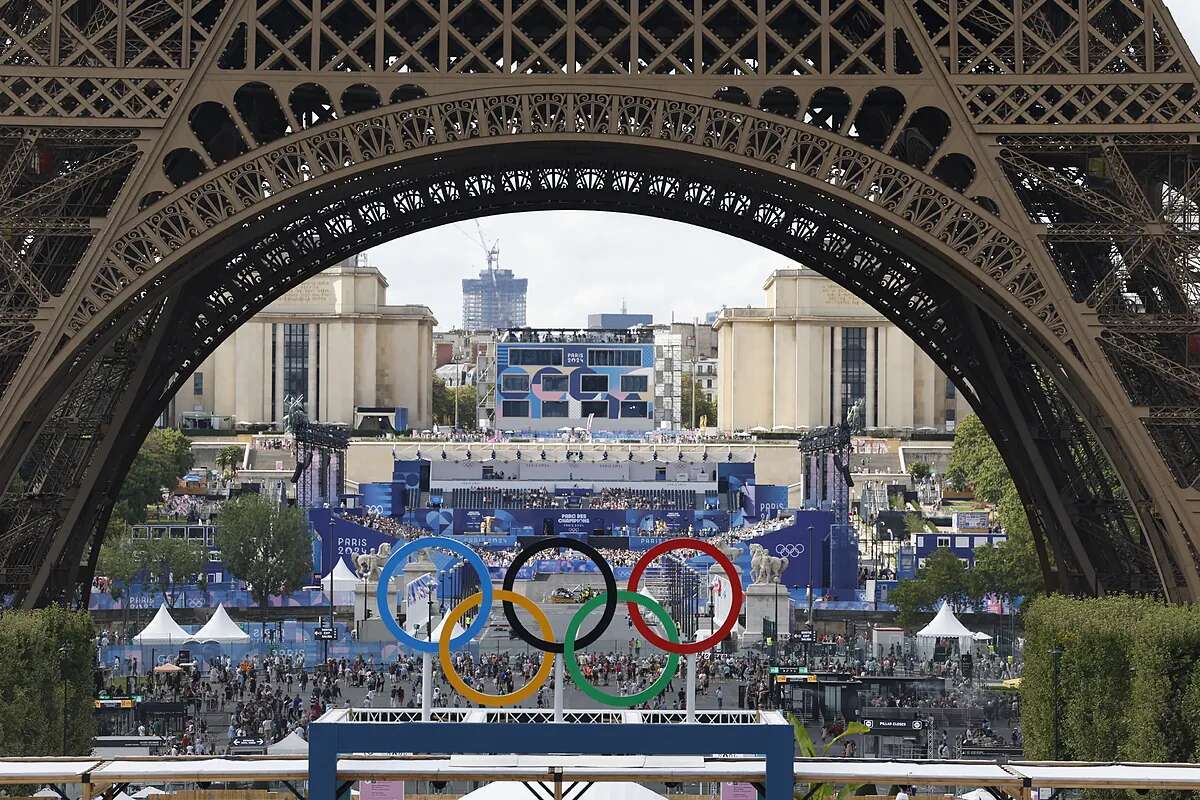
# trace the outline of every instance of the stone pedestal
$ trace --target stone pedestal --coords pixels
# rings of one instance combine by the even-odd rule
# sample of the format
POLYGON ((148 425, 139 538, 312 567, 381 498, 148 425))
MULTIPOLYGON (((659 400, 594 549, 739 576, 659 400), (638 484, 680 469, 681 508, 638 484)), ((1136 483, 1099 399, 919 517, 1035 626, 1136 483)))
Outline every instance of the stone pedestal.
POLYGON ((777 622, 777 630, 781 636, 790 634, 794 605, 785 587, 781 584, 752 584, 745 589, 745 610, 746 620, 745 641, 750 642, 761 642, 763 638, 763 619, 777 622))

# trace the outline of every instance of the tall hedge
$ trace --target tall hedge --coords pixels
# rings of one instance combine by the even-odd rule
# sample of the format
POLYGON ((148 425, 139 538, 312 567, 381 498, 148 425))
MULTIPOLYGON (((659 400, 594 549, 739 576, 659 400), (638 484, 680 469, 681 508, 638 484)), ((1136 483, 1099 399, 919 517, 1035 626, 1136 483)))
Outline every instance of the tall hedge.
POLYGON ((1116 760, 1154 762, 1195 760, 1200 753, 1200 607, 1170 606, 1149 599, 1120 597, 1080 600, 1056 596, 1036 599, 1027 607, 1021 719, 1026 758, 1053 758, 1053 647, 1062 648, 1058 680, 1059 706, 1060 758, 1093 761, 1116 760))
POLYGON ((64 689, 65 684, 67 752, 70 756, 90 754, 95 730, 93 668, 95 661, 93 625, 86 612, 68 611, 58 606, 34 611, 7 611, 0 613, 0 757, 57 755, 63 753, 64 689), (65 657, 59 653, 65 647, 65 657))

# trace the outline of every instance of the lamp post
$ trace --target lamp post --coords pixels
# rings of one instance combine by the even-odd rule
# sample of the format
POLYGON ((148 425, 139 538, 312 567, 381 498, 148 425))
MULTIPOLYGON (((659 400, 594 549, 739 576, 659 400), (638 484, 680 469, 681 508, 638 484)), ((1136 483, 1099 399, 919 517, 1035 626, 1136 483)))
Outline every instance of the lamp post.
POLYGON ((812 551, 815 532, 813 526, 808 526, 808 535, 807 549, 808 557, 808 623, 812 627, 813 619, 813 607, 814 597, 813 574, 813 556, 812 551))
POLYGON ((1052 704, 1052 747, 1053 759, 1056 761, 1060 759, 1059 694, 1059 684, 1060 664, 1063 651, 1061 646, 1055 644, 1050 651, 1052 662, 1052 680, 1051 684, 1052 704))
POLYGON ((65 645, 58 649, 59 659, 59 676, 62 687, 61 721, 62 723, 62 755, 67 756, 67 688, 65 663, 69 648, 65 645))

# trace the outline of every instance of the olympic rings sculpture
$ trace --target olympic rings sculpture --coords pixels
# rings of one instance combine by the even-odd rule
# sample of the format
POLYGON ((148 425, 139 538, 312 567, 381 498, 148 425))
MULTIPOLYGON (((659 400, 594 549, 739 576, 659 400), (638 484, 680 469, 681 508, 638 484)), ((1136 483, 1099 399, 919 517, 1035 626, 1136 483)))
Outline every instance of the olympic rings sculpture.
POLYGON ((522 702, 534 694, 551 674, 555 655, 562 654, 566 670, 582 693, 605 705, 630 708, 653 698, 667 686, 678 670, 680 655, 694 654, 715 646, 730 633, 737 621, 745 597, 733 563, 720 549, 708 542, 687 538, 669 539, 644 552, 633 567, 627 589, 618 589, 612 569, 599 551, 583 541, 567 537, 548 537, 524 547, 507 569, 500 589, 494 589, 485 563, 470 547, 450 537, 430 536, 411 541, 394 551, 380 574, 376 599, 382 621, 397 640, 423 653, 436 653, 448 681, 462 697, 483 706, 498 707, 522 702), (720 627, 707 638, 694 642, 681 642, 678 628, 663 605, 636 590, 646 570, 657 557, 676 550, 697 550, 713 558, 729 578, 732 593, 730 611, 720 627), (444 549, 461 556, 478 573, 480 590, 460 602, 446 615, 438 641, 422 641, 403 630, 396 620, 388 599, 388 582, 415 551, 429 548, 444 549), (600 573, 606 590, 583 604, 570 620, 562 642, 556 642, 548 617, 536 603, 513 590, 519 571, 534 555, 549 549, 572 549, 594 562, 600 573), (538 671, 527 684, 507 694, 493 695, 479 692, 457 673, 451 654, 483 631, 494 601, 500 601, 513 634, 544 654, 538 671), (647 641, 669 655, 662 673, 648 688, 629 696, 606 693, 590 682, 579 664, 578 652, 597 641, 609 627, 619 604, 625 602, 634 625, 647 641), (521 606, 532 616, 542 636, 530 632, 516 614, 516 606, 521 606), (656 633, 643 619, 639 606, 651 612, 661 623, 667 638, 656 633), (476 605, 479 611, 463 633, 453 638, 454 626, 476 605), (588 634, 578 635, 586 617, 603 606, 600 618, 588 634))

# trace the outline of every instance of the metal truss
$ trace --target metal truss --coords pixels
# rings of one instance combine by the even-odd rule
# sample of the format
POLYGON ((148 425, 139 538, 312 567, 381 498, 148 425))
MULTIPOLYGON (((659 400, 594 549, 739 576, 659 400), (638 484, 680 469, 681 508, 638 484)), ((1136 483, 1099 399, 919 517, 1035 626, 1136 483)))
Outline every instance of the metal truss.
POLYGON ((0 487, 0 586, 17 589, 24 603, 81 601, 118 483, 160 407, 213 348, 266 303, 335 259, 408 232, 497 210, 576 208, 625 210, 705 225, 775 249, 830 276, 898 323, 950 376, 1000 443, 1031 514, 1047 579, 1065 589, 1098 592, 1159 586, 1170 599, 1200 599, 1200 377, 1200 164, 1197 65, 1160 0, 528 0, 328 0, 25 0, 0 7, 0 487))

